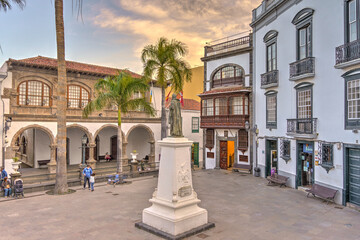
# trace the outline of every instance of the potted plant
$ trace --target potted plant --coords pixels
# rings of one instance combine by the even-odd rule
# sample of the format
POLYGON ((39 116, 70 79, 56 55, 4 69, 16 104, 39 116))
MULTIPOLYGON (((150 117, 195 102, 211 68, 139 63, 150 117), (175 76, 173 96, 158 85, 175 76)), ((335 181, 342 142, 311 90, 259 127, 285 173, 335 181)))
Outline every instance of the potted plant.
POLYGON ((18 172, 19 166, 21 164, 21 160, 20 162, 18 157, 13 157, 12 168, 13 166, 14 173, 20 173, 18 172))

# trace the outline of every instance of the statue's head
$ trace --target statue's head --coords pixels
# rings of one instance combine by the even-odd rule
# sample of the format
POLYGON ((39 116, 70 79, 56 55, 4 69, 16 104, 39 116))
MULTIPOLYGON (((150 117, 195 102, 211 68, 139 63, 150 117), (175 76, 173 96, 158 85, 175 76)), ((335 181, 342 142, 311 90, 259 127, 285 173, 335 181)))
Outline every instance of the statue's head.
POLYGON ((174 100, 178 99, 177 98, 177 94, 173 93, 172 98, 174 100))

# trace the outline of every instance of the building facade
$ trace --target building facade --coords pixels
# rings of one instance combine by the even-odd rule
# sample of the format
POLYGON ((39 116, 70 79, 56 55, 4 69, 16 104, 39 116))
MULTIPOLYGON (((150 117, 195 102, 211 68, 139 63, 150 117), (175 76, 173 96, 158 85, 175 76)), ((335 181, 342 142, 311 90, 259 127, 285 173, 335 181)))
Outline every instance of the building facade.
POLYGON ((201 115, 200 126, 204 131, 204 168, 209 169, 219 168, 226 169, 237 167, 247 169, 251 168, 249 141, 249 134, 246 128, 251 122, 251 67, 252 50, 251 43, 252 39, 251 35, 235 35, 228 38, 215 41, 205 46, 205 56, 201 59, 204 63, 204 92, 199 95, 201 99, 201 115))
MULTIPOLYGON (((39 56, 32 58, 18 60, 10 59, 1 67, 0 72, 4 73, 1 88, 1 93, 3 104, 2 110, 5 128, 4 139, 4 159, 2 164, 10 173, 12 158, 17 157, 22 161, 22 167, 31 168, 45 168, 56 165, 56 137, 57 133, 56 110, 57 76, 57 60, 39 56)), ((75 62, 67 61, 67 98, 68 104, 67 113, 67 165, 79 165, 85 155, 85 161, 95 167, 97 162, 104 159, 106 153, 110 154, 113 160, 116 160, 117 142, 117 109, 106 109, 93 113, 86 119, 82 118, 82 108, 94 98, 94 85, 98 79, 111 75, 115 75, 120 71, 127 71, 134 77, 140 77, 140 75, 129 71, 75 62), (82 140, 85 136, 86 140, 86 149, 82 148, 82 140)), ((148 92, 144 96, 150 100, 156 110, 156 116, 152 117, 141 110, 133 111, 123 115, 122 123, 123 139, 123 147, 122 145, 124 171, 128 170, 128 159, 131 159, 131 154, 135 149, 138 154, 137 159, 148 159, 150 165, 154 166, 160 153, 156 143, 160 138, 161 88, 151 87, 152 95, 148 92)), ((54 172, 55 168, 49 168, 49 172, 54 172)))
POLYGON ((260 6, 253 10, 253 19, 251 25, 253 29, 254 57, 253 73, 254 107, 254 126, 259 130, 254 143, 254 164, 261 169, 261 174, 264 178, 274 171, 289 178, 288 185, 294 188, 310 188, 314 183, 338 190, 335 201, 340 204, 351 204, 360 205, 360 148, 358 131, 360 120, 359 96, 360 88, 360 60, 359 47, 360 31, 359 0, 343 0, 326 2, 307 0, 264 0, 260 6))

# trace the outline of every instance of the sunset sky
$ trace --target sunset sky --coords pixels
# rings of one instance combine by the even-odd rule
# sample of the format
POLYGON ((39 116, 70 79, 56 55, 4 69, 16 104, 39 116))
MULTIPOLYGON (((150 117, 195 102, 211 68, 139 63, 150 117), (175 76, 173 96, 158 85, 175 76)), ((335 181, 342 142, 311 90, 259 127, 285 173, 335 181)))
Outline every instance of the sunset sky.
MULTIPOLYGON (((158 38, 162 36, 179 40, 187 44, 189 48, 189 54, 186 58, 192 67, 202 65, 200 59, 203 55, 205 42, 223 38, 238 33, 250 30, 251 11, 260 4, 262 0, 125 0, 83 0, 82 20, 77 18, 76 10, 71 0, 64 0, 65 36, 66 59, 76 61, 119 68, 127 68, 138 73, 142 73, 142 64, 140 58, 141 50, 145 45, 155 43, 158 38)), ((0 66, 10 58, 19 59, 37 56, 39 55, 49 57, 56 58, 55 23, 53 0, 28 0, 25 8, 21 10, 15 5, 12 10, 6 12, 0 11, 0 45, 2 49, 0 53, 0 66)))

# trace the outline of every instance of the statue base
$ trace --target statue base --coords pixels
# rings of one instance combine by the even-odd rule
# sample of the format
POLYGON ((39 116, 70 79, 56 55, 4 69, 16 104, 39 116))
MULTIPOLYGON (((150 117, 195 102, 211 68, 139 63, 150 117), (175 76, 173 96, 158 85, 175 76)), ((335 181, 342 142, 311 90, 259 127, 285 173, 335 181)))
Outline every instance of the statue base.
POLYGON ((172 138, 170 137, 158 142, 161 148, 161 156, 157 189, 153 192, 153 197, 149 200, 152 204, 152 206, 143 210, 143 215, 142 222, 134 224, 137 227, 161 236, 171 236, 171 239, 177 239, 184 235, 188 236, 215 226, 213 223, 208 223, 208 215, 207 210, 199 207, 198 205, 201 201, 197 197, 192 184, 190 150, 192 142, 185 138, 172 138))

